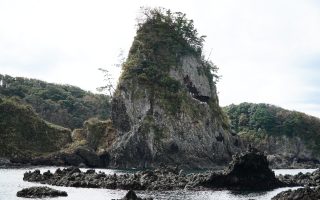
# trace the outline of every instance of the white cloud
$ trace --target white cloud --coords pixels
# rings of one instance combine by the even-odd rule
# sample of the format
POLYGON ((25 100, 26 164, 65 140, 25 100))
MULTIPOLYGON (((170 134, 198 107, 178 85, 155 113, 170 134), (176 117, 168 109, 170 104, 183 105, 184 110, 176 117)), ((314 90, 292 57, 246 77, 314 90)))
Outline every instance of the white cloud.
POLYGON ((320 109, 318 104, 311 106, 307 98, 314 92, 309 88, 318 88, 317 82, 310 83, 310 77, 316 77, 316 72, 305 65, 311 57, 319 57, 320 51, 320 6, 316 1, 280 0, 247 0, 239 1, 235 0, 179 1, 166 0, 110 1, 97 0, 91 1, 70 0, 66 1, 32 0, 28 1, 16 0, 1 0, 0 5, 0 73, 6 73, 17 76, 26 76, 54 82, 72 84, 92 91, 103 84, 103 76, 97 69, 101 67, 107 68, 116 74, 120 71, 112 66, 116 61, 120 49, 128 50, 135 34, 135 22, 140 6, 160 6, 187 13, 188 17, 193 19, 200 33, 208 36, 205 48, 206 52, 213 50, 211 58, 220 68, 220 74, 222 78, 218 85, 219 96, 221 105, 244 102, 264 102, 279 105, 286 108, 300 110, 320 117, 320 109))

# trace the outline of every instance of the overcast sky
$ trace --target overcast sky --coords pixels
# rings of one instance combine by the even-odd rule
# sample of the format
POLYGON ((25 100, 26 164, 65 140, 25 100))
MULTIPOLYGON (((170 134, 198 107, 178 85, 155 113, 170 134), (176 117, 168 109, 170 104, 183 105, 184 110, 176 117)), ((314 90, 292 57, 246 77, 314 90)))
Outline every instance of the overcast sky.
POLYGON ((75 85, 87 90, 96 92, 96 88, 103 85, 103 75, 97 68, 106 68, 113 72, 116 79, 120 70, 112 65, 119 62, 118 56, 122 49, 125 55, 131 45, 136 29, 135 25, 140 6, 159 6, 186 13, 188 18, 193 19, 196 27, 201 34, 206 35, 205 50, 207 57, 212 48, 211 60, 220 68, 219 73, 222 77, 217 86, 219 91, 220 105, 237 104, 242 102, 267 103, 274 104, 292 110, 300 111, 320 117, 320 1, 312 0, 200 0, 193 1, 181 0, 130 0, 124 1, 90 0, 86 1, 76 0, 19 0, 0 0, 0 73, 15 76, 21 76, 40 79, 50 82, 75 85))

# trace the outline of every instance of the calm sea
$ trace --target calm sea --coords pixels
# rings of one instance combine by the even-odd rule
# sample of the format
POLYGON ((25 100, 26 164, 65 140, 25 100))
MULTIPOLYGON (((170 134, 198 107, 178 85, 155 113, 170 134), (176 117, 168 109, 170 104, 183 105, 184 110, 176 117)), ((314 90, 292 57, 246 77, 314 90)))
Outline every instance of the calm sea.
MULTIPOLYGON (((182 190, 172 191, 150 192, 137 192, 137 194, 143 197, 150 196, 157 200, 171 199, 172 200, 246 200, 250 199, 261 200, 268 200, 280 192, 290 188, 282 188, 264 192, 253 193, 251 192, 234 192, 226 190, 218 191, 213 191, 209 190, 203 191, 186 191, 182 190)), ((23 181, 23 173, 29 170, 33 170, 36 168, 20 168, 18 169, 0 169, 0 200, 11 200, 24 199, 16 197, 16 192, 24 188, 32 186, 38 186, 42 184, 32 183, 23 181)), ((68 197, 49 198, 53 200, 107 200, 123 198, 127 191, 121 190, 95 189, 75 188, 65 187, 49 186, 53 188, 65 191, 68 193, 68 197)), ((300 172, 312 172, 312 169, 281 169, 279 170, 274 170, 276 174, 296 174, 300 172)), ((108 174, 123 173, 122 171, 103 169, 96 169, 96 171, 102 171, 108 174)), ((43 172, 49 170, 53 172, 58 168, 55 167, 40 167, 39 169, 43 172)))

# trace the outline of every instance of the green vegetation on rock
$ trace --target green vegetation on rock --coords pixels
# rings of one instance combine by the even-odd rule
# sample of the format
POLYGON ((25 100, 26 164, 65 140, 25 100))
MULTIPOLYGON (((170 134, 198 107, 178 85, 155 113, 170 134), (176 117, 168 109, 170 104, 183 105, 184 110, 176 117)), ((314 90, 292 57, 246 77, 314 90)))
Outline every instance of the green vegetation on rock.
POLYGON ((238 105, 231 105, 224 108, 225 111, 229 117, 232 128, 244 138, 256 143, 266 141, 269 136, 277 137, 286 136, 290 138, 297 137, 302 139, 307 147, 320 156, 320 119, 300 112, 286 110, 269 104, 262 104, 242 103, 238 105))
POLYGON ((25 159, 33 156, 40 155, 57 151, 64 147, 67 144, 71 142, 71 130, 49 123, 41 119, 34 111, 31 106, 22 105, 8 99, 0 98, 0 157, 6 157, 16 159, 25 159))
POLYGON ((172 114, 179 112, 183 103, 186 99, 185 91, 182 90, 183 87, 179 81, 170 76, 170 71, 173 67, 176 70, 181 70, 181 59, 186 56, 194 56, 201 65, 198 70, 198 73, 207 77, 210 87, 213 88, 218 77, 216 74, 217 68, 214 64, 204 59, 202 52, 203 44, 205 36, 199 36, 197 31, 194 27, 193 20, 188 20, 185 14, 178 12, 173 13, 169 10, 161 8, 143 9, 143 18, 138 24, 138 29, 132 45, 129 52, 127 60, 122 65, 123 71, 118 88, 128 80, 133 84, 139 84, 145 86, 151 96, 153 102, 156 98, 160 101, 162 106, 172 114))
POLYGON ((52 123, 60 125, 72 129, 81 127, 84 121, 92 117, 97 117, 101 119, 108 119, 110 112, 110 100, 108 96, 87 92, 77 87, 66 85, 61 85, 49 83, 40 80, 17 77, 13 77, 6 75, 0 75, 0 97, 14 98, 17 101, 24 104, 31 105, 38 114, 44 119, 52 123))
POLYGON ((108 148, 113 141, 115 137, 115 131, 113 127, 111 119, 103 121, 98 119, 99 118, 90 118, 84 122, 83 127, 80 129, 75 129, 72 133, 72 138, 74 143, 70 145, 77 146, 78 143, 80 147, 81 146, 86 145, 92 149, 97 152, 102 151, 103 151, 108 148))

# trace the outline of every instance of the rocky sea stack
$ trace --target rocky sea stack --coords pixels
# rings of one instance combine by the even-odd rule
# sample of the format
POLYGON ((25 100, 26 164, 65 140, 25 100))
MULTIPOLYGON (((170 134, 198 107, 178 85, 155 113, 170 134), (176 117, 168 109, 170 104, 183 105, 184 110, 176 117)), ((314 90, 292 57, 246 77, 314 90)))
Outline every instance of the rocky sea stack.
POLYGON ((111 167, 157 167, 162 163, 191 168, 204 168, 227 164, 231 159, 232 154, 240 150, 242 145, 237 136, 233 135, 229 132, 228 122, 219 105, 215 82, 217 77, 215 73, 217 68, 202 55, 202 49, 204 37, 199 37, 192 20, 187 20, 183 13, 172 13, 168 10, 157 9, 147 10, 143 11, 145 18, 139 26, 127 59, 123 66, 123 71, 121 76, 112 101, 112 117, 113 125, 117 132, 115 141, 110 148, 111 167))

